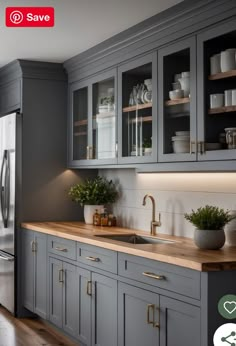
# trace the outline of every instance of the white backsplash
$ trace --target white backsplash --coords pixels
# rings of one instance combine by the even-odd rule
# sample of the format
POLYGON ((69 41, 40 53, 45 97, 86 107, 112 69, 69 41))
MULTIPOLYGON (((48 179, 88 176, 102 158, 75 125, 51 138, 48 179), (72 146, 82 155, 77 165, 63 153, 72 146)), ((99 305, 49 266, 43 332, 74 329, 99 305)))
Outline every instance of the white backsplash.
POLYGON ((184 213, 189 212, 193 209, 206 205, 206 204, 218 206, 225 209, 236 210, 236 173, 169 173, 147 174, 138 174, 132 169, 120 169, 116 170, 102 170, 98 173, 119 184, 120 190, 120 198, 113 207, 114 214, 117 216, 119 226, 142 230, 149 232, 150 228, 151 212, 151 201, 147 200, 146 206, 142 206, 143 196, 147 193, 152 194, 156 201, 156 219, 161 212, 161 218, 162 226, 157 230, 161 233, 183 236, 192 238, 194 227, 184 219, 184 213))

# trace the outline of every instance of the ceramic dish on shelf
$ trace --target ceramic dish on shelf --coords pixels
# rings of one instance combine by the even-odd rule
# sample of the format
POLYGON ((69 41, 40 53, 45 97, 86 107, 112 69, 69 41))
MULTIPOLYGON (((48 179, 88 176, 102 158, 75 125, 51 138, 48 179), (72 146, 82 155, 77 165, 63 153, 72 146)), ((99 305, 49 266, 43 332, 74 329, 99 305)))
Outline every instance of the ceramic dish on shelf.
POLYGON ((176 136, 186 136, 190 137, 190 131, 177 131, 175 132, 176 136))
POLYGON ((169 91, 169 97, 171 100, 175 100, 180 99, 184 97, 184 93, 182 89, 179 89, 175 90, 169 91))

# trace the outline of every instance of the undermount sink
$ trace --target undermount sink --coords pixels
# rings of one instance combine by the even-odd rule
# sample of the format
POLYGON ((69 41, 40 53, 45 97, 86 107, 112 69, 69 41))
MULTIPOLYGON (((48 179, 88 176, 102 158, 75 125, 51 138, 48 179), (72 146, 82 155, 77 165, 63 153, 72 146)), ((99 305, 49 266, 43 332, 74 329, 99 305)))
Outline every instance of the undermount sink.
POLYGON ((123 235, 125 234, 120 235, 114 234, 111 234, 107 235, 96 235, 96 237, 99 237, 128 243, 133 244, 171 244, 176 242, 174 241, 166 240, 164 239, 151 237, 145 236, 140 236, 135 234, 131 234, 123 235))

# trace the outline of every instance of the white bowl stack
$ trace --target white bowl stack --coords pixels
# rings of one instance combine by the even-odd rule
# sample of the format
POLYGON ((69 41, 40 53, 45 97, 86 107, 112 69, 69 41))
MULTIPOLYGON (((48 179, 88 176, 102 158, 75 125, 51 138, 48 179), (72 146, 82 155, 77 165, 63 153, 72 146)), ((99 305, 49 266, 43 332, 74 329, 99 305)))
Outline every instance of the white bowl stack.
POLYGON ((175 153, 189 153, 190 151, 190 131, 176 131, 175 134, 176 135, 172 137, 172 141, 173 151, 175 153))

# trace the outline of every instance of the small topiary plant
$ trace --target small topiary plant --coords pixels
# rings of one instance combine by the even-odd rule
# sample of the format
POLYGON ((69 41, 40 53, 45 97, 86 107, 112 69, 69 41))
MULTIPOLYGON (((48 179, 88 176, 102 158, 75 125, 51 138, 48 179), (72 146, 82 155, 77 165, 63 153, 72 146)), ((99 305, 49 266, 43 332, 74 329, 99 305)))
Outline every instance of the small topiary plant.
POLYGON ((200 230, 218 230, 223 229, 225 225, 235 218, 235 216, 230 215, 230 211, 218 208, 218 207, 206 205, 205 207, 201 207, 196 210, 197 211, 191 210, 193 211, 189 214, 186 213, 184 216, 185 218, 200 230))

